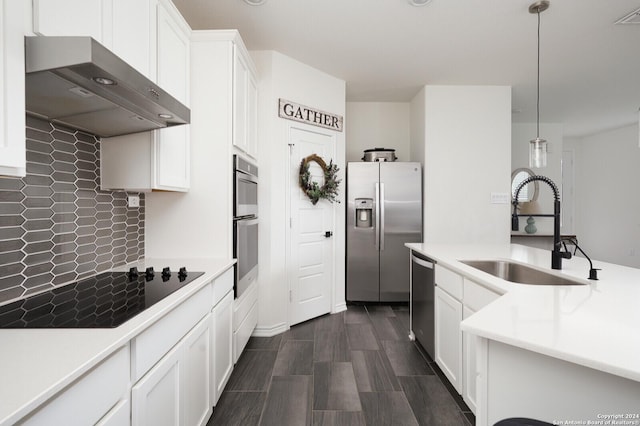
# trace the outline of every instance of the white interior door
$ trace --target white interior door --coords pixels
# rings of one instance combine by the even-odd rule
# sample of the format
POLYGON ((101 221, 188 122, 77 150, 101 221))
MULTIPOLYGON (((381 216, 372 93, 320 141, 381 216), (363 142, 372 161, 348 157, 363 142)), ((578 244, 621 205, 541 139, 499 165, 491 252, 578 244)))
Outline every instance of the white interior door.
MULTIPOLYGON (((299 170, 302 159, 312 154, 318 154, 328 164, 331 159, 335 159, 335 137, 330 132, 314 131, 292 126, 289 133, 290 155, 290 214, 288 262, 289 268, 290 312, 290 326, 330 312, 332 295, 331 290, 334 286, 333 260, 335 251, 333 234, 334 228, 334 205, 326 200, 320 200, 314 206, 299 186, 299 170)), ((313 161, 310 165, 310 171, 314 181, 323 182, 322 169, 313 161)))

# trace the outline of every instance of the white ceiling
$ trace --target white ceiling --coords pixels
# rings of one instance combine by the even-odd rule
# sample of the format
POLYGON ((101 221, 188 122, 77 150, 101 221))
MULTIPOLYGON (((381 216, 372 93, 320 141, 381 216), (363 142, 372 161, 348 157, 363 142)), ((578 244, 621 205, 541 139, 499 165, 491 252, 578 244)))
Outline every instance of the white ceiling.
MULTIPOLYGON (((410 6, 407 0, 268 0, 262 6, 250 6, 242 0, 173 0, 193 29, 238 29, 249 50, 275 50, 347 82, 347 101, 409 101, 424 84, 512 85, 513 89, 513 122, 535 122, 536 52, 537 18, 527 10, 532 0, 435 0, 423 7, 410 6)), ((615 21, 640 7, 640 0, 551 0, 551 7, 541 15, 541 122, 563 123, 566 136, 580 136, 637 122, 640 103, 640 25, 614 25, 615 21)))

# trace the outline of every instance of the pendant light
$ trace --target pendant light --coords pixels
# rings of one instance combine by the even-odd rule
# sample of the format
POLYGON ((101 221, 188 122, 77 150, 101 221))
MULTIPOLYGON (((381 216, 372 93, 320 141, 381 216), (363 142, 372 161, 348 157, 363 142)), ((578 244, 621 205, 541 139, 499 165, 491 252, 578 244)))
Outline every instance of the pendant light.
POLYGON ((539 132, 540 124, 540 13, 548 9, 550 2, 547 0, 540 0, 530 5, 529 12, 537 15, 538 22, 537 43, 537 98, 536 109, 537 113, 536 128, 536 138, 530 141, 529 158, 529 166, 532 168, 544 168, 547 164, 547 140, 540 138, 539 132))

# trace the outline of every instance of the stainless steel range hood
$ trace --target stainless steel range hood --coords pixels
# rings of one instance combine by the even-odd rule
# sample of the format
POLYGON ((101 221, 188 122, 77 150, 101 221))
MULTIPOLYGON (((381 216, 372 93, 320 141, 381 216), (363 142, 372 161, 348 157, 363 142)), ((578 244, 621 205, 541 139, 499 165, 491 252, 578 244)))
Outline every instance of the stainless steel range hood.
POLYGON ((26 61, 26 112, 30 114, 102 137, 108 137, 134 133, 189 123, 190 119, 190 110, 120 58, 90 37, 25 37, 26 61))

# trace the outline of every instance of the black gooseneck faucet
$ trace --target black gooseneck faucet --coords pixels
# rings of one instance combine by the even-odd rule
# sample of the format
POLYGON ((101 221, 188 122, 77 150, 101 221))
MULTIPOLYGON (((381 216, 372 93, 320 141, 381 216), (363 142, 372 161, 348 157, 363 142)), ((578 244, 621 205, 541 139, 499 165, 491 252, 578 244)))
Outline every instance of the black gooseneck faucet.
POLYGON ((515 190, 513 202, 512 225, 512 231, 519 231, 519 216, 524 216, 553 217, 554 221, 553 244, 551 263, 551 268, 558 270, 562 269, 562 258, 571 258, 571 252, 562 252, 562 245, 560 235, 560 198, 559 191, 555 183, 549 177, 538 175, 533 175, 522 181, 515 190), (554 195, 554 211, 553 215, 545 214, 536 214, 518 215, 517 211, 518 207, 518 199, 521 189, 526 185, 535 181, 542 181, 550 186, 554 195))

